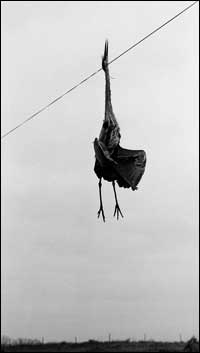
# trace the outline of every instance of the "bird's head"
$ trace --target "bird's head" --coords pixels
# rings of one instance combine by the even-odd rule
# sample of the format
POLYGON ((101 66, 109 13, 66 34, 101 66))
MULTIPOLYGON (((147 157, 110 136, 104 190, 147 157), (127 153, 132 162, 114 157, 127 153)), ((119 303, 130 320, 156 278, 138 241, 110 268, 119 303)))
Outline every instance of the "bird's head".
POLYGON ((102 68, 105 72, 106 71, 108 64, 108 40, 105 41, 104 54, 102 58, 102 68))

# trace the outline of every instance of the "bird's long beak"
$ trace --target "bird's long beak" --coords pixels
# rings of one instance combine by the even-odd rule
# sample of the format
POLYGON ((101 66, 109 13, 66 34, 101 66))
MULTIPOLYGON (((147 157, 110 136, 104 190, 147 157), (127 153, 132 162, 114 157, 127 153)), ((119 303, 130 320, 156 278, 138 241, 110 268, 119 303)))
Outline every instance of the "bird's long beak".
POLYGON ((106 71, 108 63, 108 40, 105 41, 104 54, 102 58, 102 67, 104 71, 106 71))
POLYGON ((104 55, 104 60, 108 58, 108 42, 107 38, 105 42, 104 55))

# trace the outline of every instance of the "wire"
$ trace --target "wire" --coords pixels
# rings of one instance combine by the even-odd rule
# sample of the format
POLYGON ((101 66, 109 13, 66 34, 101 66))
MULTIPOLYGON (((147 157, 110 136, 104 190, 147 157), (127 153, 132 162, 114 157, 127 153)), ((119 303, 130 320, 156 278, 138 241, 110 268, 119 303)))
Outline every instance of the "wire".
MULTIPOLYGON (((69 93, 98 73, 103 69, 99 68, 98 70, 88 76, 70 89, 65 92, 61 95, 39 110, 33 114, 25 120, 13 128, 3 135, 1 136, 1 140, 29 121, 45 110, 55 103, 69 93)), ((145 40, 158 31, 176 18, 200 1, 195 1, 187 7, 168 20, 160 26, 158 27, 150 33, 134 44, 126 50, 116 57, 109 62, 108 65, 109 65, 120 58, 122 56, 145 40)))

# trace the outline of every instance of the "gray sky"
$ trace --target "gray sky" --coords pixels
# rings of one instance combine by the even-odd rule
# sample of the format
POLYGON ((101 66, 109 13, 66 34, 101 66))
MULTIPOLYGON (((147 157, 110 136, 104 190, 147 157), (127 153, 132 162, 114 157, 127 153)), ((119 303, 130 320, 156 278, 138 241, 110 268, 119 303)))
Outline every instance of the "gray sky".
MULTIPOLYGON (((75 334, 81 341, 89 338, 107 339, 109 331, 113 338, 142 338, 145 332, 148 338, 176 340, 180 332, 185 339, 198 332, 198 134, 198 4, 149 39, 110 66, 113 108, 121 128, 121 146, 131 149, 144 149, 147 154, 147 167, 137 192, 117 187, 120 205, 125 217, 118 221, 113 218, 114 198, 111 184, 103 181, 103 198, 106 217, 106 224, 96 217, 99 206, 98 189, 98 180, 93 171, 94 163, 93 139, 99 135, 104 113, 104 76, 102 72, 52 106, 33 120, 2 141, 2 333, 15 337, 43 337, 47 340, 74 340, 75 334)), ((105 1, 80 2, 48 1, 2 1, 2 134, 100 67, 105 38, 109 39, 109 58, 113 58, 192 2, 186 1, 105 1)))

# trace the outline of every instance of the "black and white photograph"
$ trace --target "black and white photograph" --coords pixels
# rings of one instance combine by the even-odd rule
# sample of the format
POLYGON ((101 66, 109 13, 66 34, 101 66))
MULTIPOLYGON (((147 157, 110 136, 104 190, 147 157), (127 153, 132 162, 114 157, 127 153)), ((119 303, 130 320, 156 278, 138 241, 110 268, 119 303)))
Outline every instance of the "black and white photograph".
POLYGON ((199 1, 1 1, 1 240, 1 352, 199 352, 199 1))

